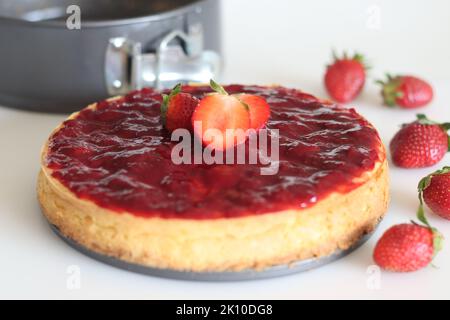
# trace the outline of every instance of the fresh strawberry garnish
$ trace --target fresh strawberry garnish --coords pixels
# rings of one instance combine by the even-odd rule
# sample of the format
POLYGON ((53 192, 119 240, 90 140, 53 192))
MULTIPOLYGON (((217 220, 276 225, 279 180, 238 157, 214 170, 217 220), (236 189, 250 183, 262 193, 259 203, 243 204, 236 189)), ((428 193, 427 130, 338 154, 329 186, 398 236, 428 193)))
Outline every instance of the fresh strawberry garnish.
POLYGON ((436 214, 440 216, 445 219, 450 220, 450 167, 447 166, 442 169, 435 172, 429 175, 421 180, 418 187, 420 203, 420 208, 418 209, 423 211, 423 203, 425 202, 430 209, 436 214))
POLYGON ((204 145, 216 150, 224 150, 235 146, 244 142, 247 138, 247 133, 248 129, 261 129, 266 123, 270 115, 270 107, 264 99, 258 96, 246 94, 229 95, 223 87, 211 80, 210 84, 215 93, 207 95, 201 100, 193 115, 192 120, 194 127, 194 132, 202 141, 204 145), (201 133, 195 125, 195 122, 201 122, 201 133), (208 129, 215 129, 214 132, 208 129), (205 134, 207 130, 210 132, 205 134))
POLYGON ((163 95, 163 102, 161 106, 161 112, 163 123, 166 128, 170 133, 177 129, 185 129, 192 130, 192 115, 199 102, 197 98, 190 94, 181 92, 181 84, 178 84, 171 92, 169 95, 163 95))
POLYGON ((270 116, 270 107, 266 101, 266 100, 258 96, 247 94, 238 95, 239 100, 247 105, 249 109, 250 115, 250 128, 258 130, 265 126, 270 116))
POLYGON ((396 134, 391 142, 390 147, 393 162, 396 166, 407 168, 419 168, 431 166, 439 162, 449 150, 450 142, 450 138, 447 133, 450 128, 450 123, 441 124, 427 119, 425 115, 418 115, 416 121, 412 123, 404 125, 400 131, 396 134))
POLYGON ((198 105, 193 114, 192 121, 194 128, 194 132, 204 145, 212 149, 221 151, 233 147, 246 141, 246 132, 250 127, 250 118, 249 107, 244 103, 239 100, 237 96, 229 95, 223 87, 211 80, 211 86, 216 93, 210 94, 204 97, 198 105), (197 125, 201 123, 201 128, 197 125))
POLYGON ((330 96, 337 102, 344 103, 354 100, 360 93, 364 87, 366 76, 366 67, 364 63, 364 57, 360 54, 356 54, 352 57, 348 57, 345 52, 343 58, 338 58, 334 53, 334 62, 328 66, 325 76, 325 85, 330 96))
POLYGON ((412 76, 392 76, 388 74, 387 77, 387 81, 377 81, 382 87, 382 94, 384 102, 387 106, 399 106, 408 109, 422 107, 430 103, 433 98, 433 90, 430 84, 423 80, 412 76))

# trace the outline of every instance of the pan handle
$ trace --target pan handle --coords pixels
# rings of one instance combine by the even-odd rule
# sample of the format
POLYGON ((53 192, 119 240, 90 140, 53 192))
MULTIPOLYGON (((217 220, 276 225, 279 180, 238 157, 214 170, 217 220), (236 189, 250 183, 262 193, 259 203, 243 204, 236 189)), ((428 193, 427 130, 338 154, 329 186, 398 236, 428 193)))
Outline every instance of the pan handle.
POLYGON ((159 89, 172 87, 178 83, 186 83, 190 82, 205 83, 219 75, 222 60, 217 52, 209 50, 203 50, 203 33, 201 27, 191 29, 189 35, 180 30, 174 30, 160 39, 155 52, 149 53, 143 53, 142 44, 123 37, 114 38, 110 39, 106 50, 105 69, 105 78, 107 90, 110 95, 121 95, 133 90, 140 89, 144 87, 154 87, 159 89))

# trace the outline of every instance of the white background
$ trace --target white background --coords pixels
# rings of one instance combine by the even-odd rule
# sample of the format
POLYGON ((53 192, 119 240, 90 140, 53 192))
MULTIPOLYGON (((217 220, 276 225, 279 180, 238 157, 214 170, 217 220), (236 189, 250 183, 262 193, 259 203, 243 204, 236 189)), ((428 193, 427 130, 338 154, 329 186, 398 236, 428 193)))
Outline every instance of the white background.
MULTIPOLYGON (((450 243, 434 262, 439 268, 430 267, 414 274, 399 274, 381 273, 379 289, 372 287, 367 269, 372 263, 371 256, 375 242, 391 224, 413 220, 417 208, 416 185, 421 177, 445 164, 450 165, 449 155, 437 167, 420 170, 391 169, 392 201, 387 217, 374 237, 361 249, 344 259, 317 270, 288 277, 262 281, 231 283, 198 283, 158 279, 121 271, 89 259, 70 248, 52 234, 40 213, 35 194, 35 184, 39 166, 39 150, 50 131, 66 116, 42 114, 20 111, 0 107, 0 280, 0 298, 145 298, 152 299, 239 298, 270 299, 293 298, 450 298, 450 243), (81 273, 81 287, 77 291, 66 288, 71 265, 78 266, 81 273)), ((260 0, 224 0, 223 7, 224 52, 226 63, 222 81, 227 82, 270 84, 274 83, 300 88, 320 96, 326 96, 322 86, 322 77, 325 66, 329 61, 331 48, 357 50, 365 53, 374 67, 364 93, 352 104, 378 128, 385 143, 388 143, 400 124, 413 120, 415 111, 391 110, 380 105, 381 100, 372 79, 382 75, 385 71, 416 74, 431 81, 437 93, 433 104, 422 111, 437 120, 450 121, 450 2, 445 0, 385 1, 348 0, 336 1, 260 0)), ((450 239, 450 223, 431 215, 431 221, 450 239)))

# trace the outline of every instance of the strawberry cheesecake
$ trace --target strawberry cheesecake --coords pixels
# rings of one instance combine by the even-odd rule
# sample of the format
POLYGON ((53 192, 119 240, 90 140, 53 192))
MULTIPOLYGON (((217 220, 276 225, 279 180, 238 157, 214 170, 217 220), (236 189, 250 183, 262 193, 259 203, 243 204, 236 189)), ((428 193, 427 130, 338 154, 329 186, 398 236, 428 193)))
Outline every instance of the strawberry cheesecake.
MULTIPOLYGON (((265 121, 264 127, 271 132, 278 131, 279 148, 276 174, 262 176, 260 168, 265 164, 236 164, 174 163, 171 153, 175 145, 161 115, 161 106, 167 101, 160 91, 148 89, 133 92, 125 96, 98 102, 72 115, 54 130, 42 149, 40 174, 38 180, 38 197, 45 216, 63 235, 91 251, 142 266, 180 271, 205 272, 257 270, 317 257, 325 257, 340 249, 348 249, 375 228, 386 212, 388 200, 388 169, 384 147, 375 128, 354 110, 320 100, 297 90, 277 87, 229 85, 225 87, 222 95, 247 94, 240 100, 253 118, 252 101, 266 101, 271 114, 255 117, 265 121)), ((182 86, 181 90, 200 101, 192 116, 215 124, 226 118, 235 124, 253 126, 251 122, 220 112, 213 118, 211 88, 206 86, 182 86)), ((231 109, 240 109, 223 97, 218 97, 231 109)))

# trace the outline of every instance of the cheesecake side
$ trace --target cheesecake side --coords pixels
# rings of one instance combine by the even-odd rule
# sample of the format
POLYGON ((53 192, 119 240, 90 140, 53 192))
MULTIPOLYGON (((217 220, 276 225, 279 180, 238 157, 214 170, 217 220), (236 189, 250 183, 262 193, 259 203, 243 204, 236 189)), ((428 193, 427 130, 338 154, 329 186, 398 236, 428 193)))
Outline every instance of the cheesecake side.
POLYGON ((388 191, 388 168, 386 159, 382 160, 373 171, 366 174, 366 182, 347 194, 333 193, 310 208, 269 213, 262 215, 226 219, 204 220, 149 218, 139 217, 126 212, 116 212, 102 208, 90 201, 80 199, 53 177, 45 167, 40 171, 38 182, 38 198, 44 213, 50 223, 58 227, 63 234, 78 243, 93 251, 129 262, 157 268, 185 271, 237 271, 245 269, 262 269, 272 266, 310 258, 327 256, 336 250, 349 248, 365 234, 373 231, 386 212, 389 198, 388 191))

